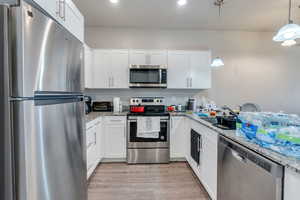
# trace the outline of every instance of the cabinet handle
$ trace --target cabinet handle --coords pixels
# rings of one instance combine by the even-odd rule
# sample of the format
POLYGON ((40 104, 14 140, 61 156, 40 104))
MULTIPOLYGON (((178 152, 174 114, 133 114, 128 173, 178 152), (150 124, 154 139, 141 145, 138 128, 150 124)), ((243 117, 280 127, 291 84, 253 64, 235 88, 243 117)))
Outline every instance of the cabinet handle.
POLYGON ((114 81, 114 77, 112 77, 112 87, 116 86, 115 85, 114 81))
POLYGON ((63 20, 66 21, 66 0, 63 0, 63 20))
POLYGON ((121 122, 123 120, 109 120, 112 122, 121 122))
POLYGON ((189 78, 186 79, 187 84, 187 88, 189 88, 189 78))
POLYGON ((190 78, 190 87, 191 89, 193 84, 192 83, 192 78, 190 78))
POLYGON ((107 78, 109 79, 108 82, 109 80, 108 86, 110 89, 111 85, 111 77, 107 78))

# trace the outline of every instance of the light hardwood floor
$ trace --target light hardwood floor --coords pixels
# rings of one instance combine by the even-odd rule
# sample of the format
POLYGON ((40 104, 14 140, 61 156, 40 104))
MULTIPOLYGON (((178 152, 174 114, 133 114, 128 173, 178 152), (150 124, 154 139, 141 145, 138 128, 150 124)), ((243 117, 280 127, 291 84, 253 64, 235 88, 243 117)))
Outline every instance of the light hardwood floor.
POLYGON ((199 182, 194 176, 191 170, 187 165, 188 164, 181 162, 183 163, 173 163, 165 165, 128 165, 124 163, 101 164, 96 170, 93 176, 90 180, 88 190, 88 200, 209 200, 209 197, 199 182))

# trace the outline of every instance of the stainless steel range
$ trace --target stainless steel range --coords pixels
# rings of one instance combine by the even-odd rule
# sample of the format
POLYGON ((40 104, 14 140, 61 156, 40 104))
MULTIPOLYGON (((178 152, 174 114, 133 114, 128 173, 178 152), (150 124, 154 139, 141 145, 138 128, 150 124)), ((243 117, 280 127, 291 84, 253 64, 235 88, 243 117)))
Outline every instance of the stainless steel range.
POLYGON ((129 164, 148 163, 169 163, 170 159, 169 145, 170 131, 169 125, 170 119, 170 114, 165 112, 164 98, 158 98, 148 97, 146 98, 132 98, 130 108, 131 111, 128 115, 127 147, 127 161, 129 164), (144 131, 151 134, 149 135, 140 133, 144 131), (151 126, 154 127, 154 131, 151 133, 151 126), (143 123, 146 123, 145 127, 143 123))

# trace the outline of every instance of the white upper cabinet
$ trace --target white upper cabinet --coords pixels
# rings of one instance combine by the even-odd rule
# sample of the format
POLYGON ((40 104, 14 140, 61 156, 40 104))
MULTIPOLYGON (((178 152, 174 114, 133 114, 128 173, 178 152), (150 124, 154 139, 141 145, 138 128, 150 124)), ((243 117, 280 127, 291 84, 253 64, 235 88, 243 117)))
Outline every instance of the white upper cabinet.
MULTIPOLYGON (((129 80, 128 82, 129 73, 128 50, 110 50, 94 49, 93 52, 93 60, 92 69, 88 73, 90 74, 86 76, 86 78, 90 77, 92 80, 92 85, 86 85, 87 88, 113 88, 117 89, 128 88, 129 80)), ((90 81, 85 81, 88 82, 90 81)))
POLYGON ((64 26, 75 36, 82 42, 84 42, 84 18, 83 16, 72 1, 73 0, 65 0, 65 11, 64 22, 65 20, 64 26))
POLYGON ((63 26, 76 37, 82 42, 84 42, 84 18, 83 16, 72 1, 73 0, 33 0, 51 16, 63 26))
POLYGON ((42 8, 50 14, 53 18, 57 19, 59 15, 58 2, 58 0, 32 0, 36 3, 42 8))
POLYGON ((93 61, 92 68, 90 72, 90 76, 88 77, 91 77, 93 81, 92 82, 91 88, 95 88, 93 89, 100 88, 110 88, 111 85, 110 66, 111 61, 110 56, 110 51, 108 50, 103 50, 95 49, 93 52, 93 61))
POLYGON ((111 88, 129 88, 129 71, 128 50, 112 50, 111 53, 111 78, 112 76, 111 84, 111 88))
POLYGON ((210 59, 211 61, 210 51, 168 51, 168 88, 173 89, 182 89, 186 88, 191 89, 207 89, 211 87, 211 78, 210 59))
POLYGON ((161 50, 130 50, 129 61, 130 64, 135 65, 166 65, 167 63, 167 51, 161 50))
POLYGON ((207 89, 211 88, 211 68, 210 64, 211 58, 211 52, 209 51, 194 51, 196 52, 191 52, 189 53, 190 71, 191 80, 190 81, 190 87, 194 89, 207 89))
POLYGON ((184 51, 169 51, 168 54, 168 88, 173 89, 180 89, 189 88, 190 73, 189 58, 188 54, 184 51))
POLYGON ((86 44, 84 47, 84 61, 85 77, 85 88, 92 88, 93 84, 93 76, 91 76, 92 72, 93 62, 93 50, 89 47, 86 44))

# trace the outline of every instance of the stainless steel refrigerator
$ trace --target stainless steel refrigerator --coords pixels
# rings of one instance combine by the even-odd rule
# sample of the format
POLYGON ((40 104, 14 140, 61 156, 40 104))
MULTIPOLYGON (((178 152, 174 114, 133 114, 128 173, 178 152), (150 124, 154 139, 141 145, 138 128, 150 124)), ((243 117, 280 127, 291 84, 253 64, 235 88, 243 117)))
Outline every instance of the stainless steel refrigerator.
POLYGON ((35 4, 31 1, 7 1, 5 3, 18 3, 14 5, 0 5, 0 93, 1 97, 0 108, 0 149, 0 174, 0 199, 11 200, 86 200, 86 169, 84 125, 83 81, 83 44, 35 4))

